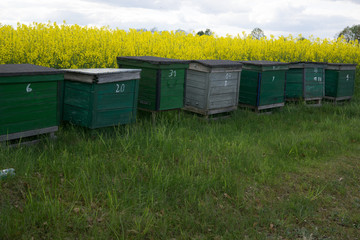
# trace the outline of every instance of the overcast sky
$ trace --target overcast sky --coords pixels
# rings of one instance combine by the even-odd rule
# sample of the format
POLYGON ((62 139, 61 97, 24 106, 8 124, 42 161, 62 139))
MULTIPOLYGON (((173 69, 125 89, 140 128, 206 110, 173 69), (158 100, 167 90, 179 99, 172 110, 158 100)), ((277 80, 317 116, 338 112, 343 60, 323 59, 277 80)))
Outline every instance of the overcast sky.
POLYGON ((209 28, 218 35, 224 36, 228 33, 233 36, 244 31, 250 33, 253 28, 260 27, 268 37, 272 34, 278 36, 282 35, 287 36, 291 34, 296 36, 301 33, 305 37, 312 35, 323 38, 332 38, 345 27, 360 23, 360 0, 298 0, 294 1, 286 0, 199 0, 195 1, 179 0, 60 0, 0 0, 0 23, 16 26, 18 22, 26 24, 34 22, 54 22, 61 23, 65 20, 67 24, 76 24, 84 26, 106 26, 128 30, 130 28, 145 28, 149 30, 155 27, 159 30, 173 30, 182 29, 189 32, 203 30, 209 28))

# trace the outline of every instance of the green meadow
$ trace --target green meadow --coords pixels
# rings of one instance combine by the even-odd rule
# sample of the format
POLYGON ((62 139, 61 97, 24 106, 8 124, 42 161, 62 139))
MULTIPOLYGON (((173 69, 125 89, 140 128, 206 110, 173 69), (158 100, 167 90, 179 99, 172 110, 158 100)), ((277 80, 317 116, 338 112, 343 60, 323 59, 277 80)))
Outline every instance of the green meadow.
POLYGON ((56 141, 45 138, 41 143, 31 146, 8 147, 4 145, 0 148, 0 169, 13 167, 17 175, 0 180, 0 239, 357 239, 360 235, 360 101, 357 95, 351 102, 340 105, 324 103, 322 107, 310 107, 303 104, 290 104, 270 114, 260 115, 250 111, 239 109, 226 119, 215 121, 206 121, 189 113, 165 112, 158 114, 155 126, 149 114, 140 112, 136 124, 93 130, 62 123, 56 141))

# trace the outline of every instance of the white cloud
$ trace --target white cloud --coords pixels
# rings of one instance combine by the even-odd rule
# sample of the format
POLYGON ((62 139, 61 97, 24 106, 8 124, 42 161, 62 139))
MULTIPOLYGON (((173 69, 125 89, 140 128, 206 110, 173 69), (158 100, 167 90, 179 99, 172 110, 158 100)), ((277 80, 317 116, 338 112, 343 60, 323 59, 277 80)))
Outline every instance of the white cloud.
POLYGON ((134 28, 145 28, 149 29, 156 27, 160 30, 192 29, 196 31, 209 28, 219 35, 229 34, 234 35, 243 31, 249 32, 256 27, 263 29, 266 35, 272 34, 279 35, 298 34, 311 35, 331 38, 346 26, 360 23, 360 1, 352 0, 304 0, 300 1, 280 0, 255 0, 251 1, 237 0, 200 0, 196 1, 184 0, 134 0, 130 1, 120 0, 40 0, 36 1, 22 0, 2 0, 0 4, 0 23, 14 25, 18 22, 26 24, 33 22, 61 22, 65 20, 70 24, 117 27, 125 29, 134 28))

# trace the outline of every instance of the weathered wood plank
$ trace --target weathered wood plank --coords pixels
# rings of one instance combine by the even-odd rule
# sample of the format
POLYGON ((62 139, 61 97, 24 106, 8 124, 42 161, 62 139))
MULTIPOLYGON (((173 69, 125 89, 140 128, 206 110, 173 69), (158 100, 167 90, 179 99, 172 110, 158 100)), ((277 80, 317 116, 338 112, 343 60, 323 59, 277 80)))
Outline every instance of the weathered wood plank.
POLYGON ((0 137, 0 141, 6 141, 23 138, 49 133, 55 132, 58 131, 58 126, 55 126, 46 128, 32 130, 21 132, 13 133, 5 135, 1 135, 0 137))

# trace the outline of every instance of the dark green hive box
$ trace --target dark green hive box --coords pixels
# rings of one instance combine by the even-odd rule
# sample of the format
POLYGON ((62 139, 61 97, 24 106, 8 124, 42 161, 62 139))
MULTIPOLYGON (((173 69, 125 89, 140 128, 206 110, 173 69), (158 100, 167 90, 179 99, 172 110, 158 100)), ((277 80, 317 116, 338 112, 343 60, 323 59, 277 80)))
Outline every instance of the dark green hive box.
POLYGON ((141 70, 137 69, 72 69, 66 71, 65 76, 64 99, 64 111, 63 116, 64 120, 76 124, 87 127, 91 129, 135 122, 136 116, 139 78, 141 70))
POLYGON ((333 100, 338 101, 344 100, 348 100, 352 98, 354 91, 354 84, 355 78, 356 64, 347 64, 333 63, 329 63, 325 71, 325 96, 324 98, 333 100))
POLYGON ((4 141, 28 137, 46 133, 55 133, 58 129, 60 114, 60 90, 63 79, 64 79, 63 72, 55 69, 29 64, 5 64, 0 66, 0 141, 4 141))
POLYGON ((284 96, 286 72, 288 69, 287 63, 267 61, 240 61, 243 65, 243 70, 242 70, 239 94, 239 105, 252 108, 259 110, 267 109, 284 106, 284 96))
POLYGON ((296 100, 300 99, 307 100, 320 100, 324 97, 325 75, 325 71, 326 63, 306 62, 295 62, 290 64, 287 72, 286 83, 286 100, 296 100))
POLYGON ((206 116, 214 114, 229 112, 236 110, 238 105, 239 91, 242 63, 226 60, 198 60, 190 62, 187 74, 185 92, 185 104, 184 109, 190 111, 201 114, 206 116))
POLYGON ((139 85, 139 93, 138 106, 140 110, 154 111, 158 111, 176 109, 182 108, 184 99, 184 89, 186 70, 188 67, 188 61, 148 56, 140 56, 138 57, 117 57, 118 66, 122 68, 138 68, 142 69, 140 82, 139 85))

